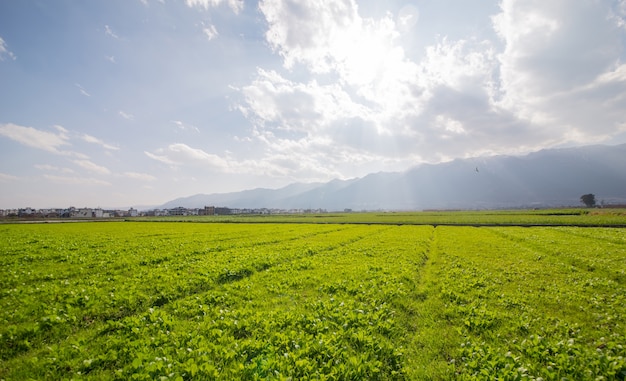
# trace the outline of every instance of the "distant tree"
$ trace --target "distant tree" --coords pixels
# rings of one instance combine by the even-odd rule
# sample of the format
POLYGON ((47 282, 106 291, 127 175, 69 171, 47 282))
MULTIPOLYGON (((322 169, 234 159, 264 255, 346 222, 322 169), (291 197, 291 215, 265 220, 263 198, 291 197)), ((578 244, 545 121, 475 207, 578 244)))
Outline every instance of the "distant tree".
POLYGON ((593 194, 585 194, 580 197, 581 202, 585 204, 588 207, 594 207, 596 204, 595 195, 593 194))

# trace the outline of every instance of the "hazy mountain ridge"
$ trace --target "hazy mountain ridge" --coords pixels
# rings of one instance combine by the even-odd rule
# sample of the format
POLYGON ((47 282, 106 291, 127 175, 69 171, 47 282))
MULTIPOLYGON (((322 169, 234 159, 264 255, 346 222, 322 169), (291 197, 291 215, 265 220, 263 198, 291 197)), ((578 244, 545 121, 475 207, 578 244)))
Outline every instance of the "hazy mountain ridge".
POLYGON ((199 208, 209 205, 237 208, 250 208, 313 209, 341 210, 348 208, 355 210, 375 210, 379 209, 396 210, 459 208, 463 209, 488 208, 561 206, 580 205, 580 196, 587 193, 595 193, 598 204, 603 200, 607 203, 626 203, 626 144, 615 146, 594 145, 574 148, 546 149, 523 156, 500 156, 459 159, 445 163, 420 165, 401 173, 374 173, 361 178, 308 184, 297 183, 278 189, 257 189, 221 194, 201 194, 176 199, 160 206, 164 208, 178 207, 199 208))

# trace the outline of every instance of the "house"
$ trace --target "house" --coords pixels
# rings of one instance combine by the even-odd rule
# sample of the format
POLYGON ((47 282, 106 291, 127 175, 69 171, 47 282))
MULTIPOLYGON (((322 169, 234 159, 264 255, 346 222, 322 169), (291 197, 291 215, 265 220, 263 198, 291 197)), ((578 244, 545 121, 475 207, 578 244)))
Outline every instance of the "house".
POLYGON ((34 216, 36 211, 33 209, 29 207, 27 208, 19 209, 18 212, 18 216, 21 217, 30 217, 34 216))
POLYGON ((216 207, 215 210, 215 215, 227 215, 231 214, 231 210, 229 208, 225 207, 216 207))
POLYGON ((77 218, 93 218, 94 214, 92 209, 90 208, 80 208, 82 209, 75 210, 73 214, 72 213, 72 217, 77 218))
POLYGON ((214 206, 205 206, 204 208, 199 210, 198 213, 200 215, 206 215, 210 216, 215 215, 215 210, 214 206))
POLYGON ((184 216, 188 215, 188 212, 186 208, 182 207, 175 207, 177 208, 173 208, 169 209, 169 215, 176 216, 184 216))

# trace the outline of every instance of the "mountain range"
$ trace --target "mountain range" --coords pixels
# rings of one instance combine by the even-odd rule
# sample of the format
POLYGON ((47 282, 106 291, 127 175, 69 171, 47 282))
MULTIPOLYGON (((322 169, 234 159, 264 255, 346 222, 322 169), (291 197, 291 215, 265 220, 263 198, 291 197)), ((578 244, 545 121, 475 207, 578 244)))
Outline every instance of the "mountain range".
POLYGON ((547 149, 521 156, 495 156, 460 159, 438 164, 422 164, 403 172, 385 172, 373 173, 363 177, 346 180, 335 180, 325 183, 295 183, 279 189, 267 189, 261 188, 237 192, 216 194, 200 194, 176 199, 162 205, 163 210, 174 207, 199 208, 206 206, 224 206, 233 208, 324 209, 331 211, 349 209, 356 210, 484 209, 570 206, 581 206, 580 197, 584 194, 593 193, 598 203, 615 204, 626 204, 626 144, 612 146, 596 145, 571 148, 547 149))

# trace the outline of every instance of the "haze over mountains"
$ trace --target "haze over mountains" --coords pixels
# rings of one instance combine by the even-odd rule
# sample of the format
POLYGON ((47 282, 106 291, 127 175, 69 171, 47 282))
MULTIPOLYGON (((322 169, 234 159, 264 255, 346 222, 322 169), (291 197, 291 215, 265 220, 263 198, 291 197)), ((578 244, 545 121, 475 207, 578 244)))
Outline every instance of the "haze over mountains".
POLYGON ((374 173, 361 178, 346 180, 333 180, 327 183, 294 184, 278 189, 255 189, 238 192, 218 194, 200 194, 176 199, 164 204, 161 208, 185 207, 190 208, 201 208, 208 205, 238 208, 323 209, 330 211, 348 209, 359 210, 479 209, 533 207, 581 206, 580 195, 593 193, 598 203, 626 204, 626 144, 614 146, 599 145, 559 149, 548 149, 522 156, 500 156, 459 159, 447 163, 419 165, 407 171, 398 173, 374 173))

